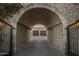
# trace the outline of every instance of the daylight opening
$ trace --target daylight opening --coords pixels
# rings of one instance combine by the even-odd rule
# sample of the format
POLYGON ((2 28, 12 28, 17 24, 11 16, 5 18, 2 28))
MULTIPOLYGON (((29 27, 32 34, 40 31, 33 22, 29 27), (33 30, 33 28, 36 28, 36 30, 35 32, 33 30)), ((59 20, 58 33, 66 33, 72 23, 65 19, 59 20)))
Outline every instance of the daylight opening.
POLYGON ((37 24, 33 26, 32 25, 31 36, 31 40, 47 40, 47 30, 45 26, 41 24, 37 24))

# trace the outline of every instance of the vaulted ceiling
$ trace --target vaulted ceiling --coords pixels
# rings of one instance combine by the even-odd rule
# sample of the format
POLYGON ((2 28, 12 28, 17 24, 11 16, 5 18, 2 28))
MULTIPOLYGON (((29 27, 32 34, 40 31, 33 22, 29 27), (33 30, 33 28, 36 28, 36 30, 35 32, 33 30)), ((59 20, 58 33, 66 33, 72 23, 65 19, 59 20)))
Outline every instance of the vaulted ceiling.
POLYGON ((50 27, 52 23, 52 20, 56 20, 60 18, 54 13, 47 9, 43 8, 33 8, 29 10, 24 13, 21 17, 19 21, 19 23, 21 23, 25 25, 26 26, 30 27, 36 24, 41 24, 47 27, 50 27))

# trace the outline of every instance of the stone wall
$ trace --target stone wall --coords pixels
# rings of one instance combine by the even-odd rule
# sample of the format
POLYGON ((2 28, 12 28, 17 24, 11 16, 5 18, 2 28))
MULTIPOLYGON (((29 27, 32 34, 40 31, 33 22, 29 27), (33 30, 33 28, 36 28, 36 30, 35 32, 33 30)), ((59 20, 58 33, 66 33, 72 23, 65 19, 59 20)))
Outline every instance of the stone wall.
POLYGON ((63 42, 64 44, 63 33, 63 29, 62 24, 61 24, 57 26, 52 29, 53 33, 53 39, 52 37, 54 45, 59 49, 62 51, 63 51, 63 44, 64 46, 63 42))
MULTIPOLYGON (((13 18, 11 19, 14 20, 15 23, 17 23, 18 20, 19 20, 19 19, 22 15, 24 12, 32 8, 42 7, 42 8, 45 8, 51 10, 52 12, 56 13, 57 15, 60 19, 63 25, 63 31, 62 32, 63 33, 63 39, 60 40, 61 42, 63 42, 63 43, 61 43, 61 45, 63 44, 64 47, 65 48, 65 44, 67 44, 67 33, 66 33, 66 29, 69 24, 71 24, 76 21, 77 19, 79 19, 79 5, 76 4, 68 4, 69 3, 65 4, 63 3, 63 4, 53 4, 52 2, 51 4, 38 4, 36 3, 36 4, 23 4, 24 5, 24 9, 22 9, 20 10, 20 13, 16 13, 13 18), (18 16, 17 15, 18 15, 18 16), (17 16, 17 17, 16 17, 17 16), (64 43, 64 44, 63 43, 64 43)), ((59 40, 58 41, 56 40, 57 44, 55 43, 56 45, 58 45, 58 47, 61 49, 62 48, 62 46, 60 47, 59 40), (59 44, 59 45, 58 44, 59 44)), ((55 35, 55 37, 54 37, 55 39, 59 37, 56 37, 58 34, 55 33, 54 35, 55 35)), ((59 29, 58 27, 57 29, 59 29)), ((55 29, 54 30, 55 31, 55 29)), ((52 35, 51 35, 52 36, 52 35)))
MULTIPOLYGON (((51 4, 38 4, 37 2, 36 4, 23 4, 24 5, 24 8, 21 9, 21 8, 19 12, 16 13, 15 15, 13 15, 13 18, 11 18, 9 19, 10 24, 12 24, 14 28, 15 27, 14 32, 13 32, 13 37, 15 37, 13 43, 14 42, 14 45, 19 43, 15 43, 16 40, 18 40, 16 39, 16 33, 15 32, 17 31, 17 28, 16 27, 18 27, 16 26, 18 22, 18 21, 20 18, 25 12, 26 11, 32 8, 42 7, 42 8, 45 8, 51 10, 52 12, 56 13, 58 17, 59 17, 63 25, 63 33, 59 29, 61 29, 60 25, 59 27, 55 27, 52 32, 54 31, 54 34, 53 35, 54 35, 54 39, 56 39, 55 42, 57 42, 57 44, 55 43, 57 47, 58 46, 61 49, 62 48, 62 45, 64 45, 65 46, 65 44, 67 44, 67 34, 66 34, 67 32, 66 32, 67 31, 66 29, 69 24, 72 24, 74 22, 79 19, 79 5, 78 4, 73 4, 71 3, 71 4, 68 4, 68 3, 62 3, 62 4, 59 4, 59 3, 57 4, 57 3, 51 3, 51 4), (60 37, 60 40, 61 42, 64 42, 59 44, 59 41, 58 38, 60 37), (61 39, 61 36, 59 36, 60 34, 62 35, 63 34, 63 39, 61 39), (57 29, 57 30, 56 29, 57 29), (57 31, 57 32, 56 32, 57 31), (15 33, 15 34, 14 34, 15 33), (56 38, 57 38, 57 39, 56 38), (58 41, 57 41, 58 40, 58 41), (63 44, 64 43, 64 44, 63 44), (61 46, 60 46, 61 45, 61 46)), ((14 50, 15 50, 16 46, 14 46, 14 50)), ((20 35, 24 35, 24 33, 19 35, 20 36, 20 35)), ((49 36, 51 35, 52 36, 51 34, 49 36)), ((7 21, 6 21, 7 22, 7 21)), ((24 29, 23 30, 24 30, 24 29)), ((27 32, 27 31, 26 31, 27 32)), ((50 31, 51 32, 51 31, 50 31)), ((50 37, 51 38, 51 37, 50 37)), ((20 41, 20 40, 19 41, 20 41)))
POLYGON ((23 48, 28 42, 29 38, 29 34, 30 30, 29 30, 25 27, 21 25, 17 25, 17 34, 16 45, 16 49, 19 48, 23 48))
POLYGON ((60 25, 58 25, 54 27, 53 28, 48 30, 48 34, 49 32, 48 36, 49 34, 48 38, 50 41, 52 45, 51 46, 53 49, 53 45, 54 46, 61 51, 64 52, 64 48, 63 50, 65 43, 64 45, 63 32, 63 27, 61 23, 60 25))

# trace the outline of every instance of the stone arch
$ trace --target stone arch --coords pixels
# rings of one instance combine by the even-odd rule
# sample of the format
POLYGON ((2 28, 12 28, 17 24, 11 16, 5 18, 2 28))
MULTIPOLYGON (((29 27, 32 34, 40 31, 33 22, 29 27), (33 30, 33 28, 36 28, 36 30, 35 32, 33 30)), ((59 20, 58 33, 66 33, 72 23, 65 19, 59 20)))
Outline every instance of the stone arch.
MULTIPOLYGON (((68 23, 67 21, 62 14, 60 14, 59 8, 56 8, 55 5, 53 6, 50 4, 28 4, 24 5, 23 3, 24 7, 25 8, 20 9, 19 13, 17 13, 13 16, 12 20, 13 18, 15 23, 14 24, 15 30, 14 31, 16 35, 17 26, 16 28, 17 24, 17 23, 22 15, 28 10, 34 8, 38 8, 38 7, 47 9, 55 13, 60 19, 63 25, 63 39, 65 40, 64 44, 68 43, 67 42, 67 33, 65 28, 67 27, 68 23)), ((66 45, 64 48, 64 52, 65 54, 66 45)), ((16 49, 16 42, 15 43, 15 51, 16 49)), ((15 40, 13 41, 16 41, 16 36, 15 35, 15 40)))
POLYGON ((59 8, 56 7, 56 5, 52 6, 52 4, 40 4, 34 3, 36 4, 31 3, 33 4, 23 4, 24 8, 20 9, 19 12, 18 14, 18 12, 14 15, 12 19, 15 19, 14 22, 17 23, 22 15, 27 11, 30 9, 35 8, 44 8, 49 10, 53 12, 58 16, 65 27, 69 24, 68 23, 66 19, 64 18, 63 14, 59 14, 61 13, 59 9, 59 8))

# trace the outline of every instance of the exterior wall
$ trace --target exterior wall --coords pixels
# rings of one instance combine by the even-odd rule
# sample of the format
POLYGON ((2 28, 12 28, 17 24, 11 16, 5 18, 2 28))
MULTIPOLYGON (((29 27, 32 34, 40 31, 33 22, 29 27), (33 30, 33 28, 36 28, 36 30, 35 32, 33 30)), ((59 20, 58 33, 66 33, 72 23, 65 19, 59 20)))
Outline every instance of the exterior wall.
MULTIPOLYGON (((78 8, 76 9, 75 6, 79 7, 77 5, 74 5, 74 4, 24 4, 24 6, 25 8, 20 10, 20 13, 18 13, 14 15, 14 18, 11 19, 14 20, 15 24, 17 23, 18 20, 19 20, 19 18, 22 16, 23 13, 28 10, 32 8, 36 8, 36 7, 42 7, 42 8, 45 8, 51 10, 53 12, 56 13, 60 19, 63 25, 63 38, 65 42, 65 45, 67 43, 67 35, 66 35, 66 29, 65 29, 67 27, 67 25, 69 25, 71 22, 70 20, 72 20, 72 19, 77 19, 78 18, 78 15, 79 13, 74 10, 78 10, 78 8), (16 15, 19 15, 16 17, 16 15), (74 16, 77 16, 77 17, 74 17, 74 16), (75 9, 73 9, 74 7, 75 9), (68 6, 70 6, 68 7, 68 6), (73 12, 75 12, 73 13, 73 12), (71 17, 73 17, 71 18, 71 17), (72 11, 72 12, 71 11, 72 11), (15 20, 14 19, 15 19, 15 20)), ((65 48, 66 49, 66 48, 65 48)))
POLYGON ((9 22, 12 24, 15 23, 16 24, 17 23, 19 19, 24 13, 25 12, 30 9, 32 8, 36 8, 39 7, 48 9, 53 12, 57 14, 61 21, 64 25, 65 27, 70 24, 74 22, 78 19, 79 19, 79 14, 78 16, 79 12, 79 7, 78 9, 79 5, 78 4, 74 4, 70 3, 71 4, 67 3, 60 3, 62 4, 56 3, 49 3, 51 4, 44 3, 46 4, 40 3, 41 4, 35 3, 36 4, 32 3, 30 4, 26 3, 25 5, 25 3, 23 4, 24 8, 20 9, 15 15, 12 16, 14 17, 9 19, 9 22), (10 21, 10 20, 14 20, 12 21, 10 21), (18 15, 18 16, 17 17, 17 15, 18 15))
MULTIPOLYGON (((57 14, 61 21, 63 25, 63 38, 65 42, 66 45, 67 43, 66 44, 67 38, 67 37, 66 33, 67 35, 66 31, 66 27, 70 24, 74 22, 78 19, 79 19, 79 5, 77 4, 67 4, 69 3, 65 4, 67 3, 63 4, 55 4, 51 3, 53 4, 23 4, 24 6, 24 8, 20 9, 19 12, 17 12, 14 16, 13 14, 13 18, 11 18, 8 20, 10 24, 14 27, 16 28, 14 29, 13 30, 13 38, 14 52, 16 49, 15 50, 16 46, 15 44, 16 44, 15 40, 16 42, 16 34, 17 26, 16 26, 18 21, 23 14, 23 13, 32 8, 40 7, 48 9, 57 14)), ((6 20, 6 22, 7 22, 7 21, 6 20)), ((62 40, 62 42, 63 42, 63 41, 62 40)))
POLYGON ((26 45, 28 42, 29 38, 29 34, 30 30, 29 30, 25 27, 21 25, 18 25, 17 28, 17 34, 16 45, 16 49, 19 48, 23 48, 25 44, 26 45))
MULTIPOLYGON (((63 24, 63 30, 64 30, 63 35, 64 33, 67 34, 65 33, 66 31, 64 28, 66 28, 68 24, 67 21, 62 14, 63 13, 60 13, 62 9, 60 10, 58 9, 57 4, 23 4, 25 5, 23 10, 22 8, 20 11, 20 13, 15 14, 13 19, 12 17, 12 20, 15 19, 14 21, 15 23, 16 24, 20 18, 24 13, 25 12, 30 9, 32 8, 36 8, 39 7, 48 9, 57 14, 63 24), (18 15, 17 17, 15 16, 18 15)), ((66 42, 66 38, 67 36, 65 34, 64 38, 65 44, 66 42)), ((60 7, 61 7, 61 6, 60 5, 60 7)))

